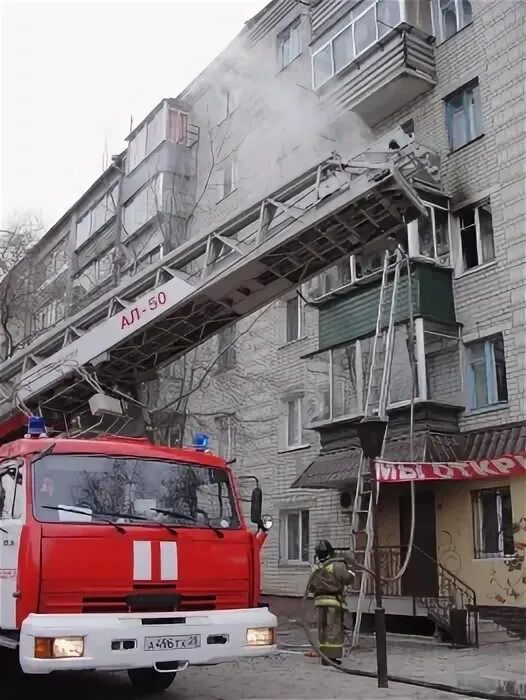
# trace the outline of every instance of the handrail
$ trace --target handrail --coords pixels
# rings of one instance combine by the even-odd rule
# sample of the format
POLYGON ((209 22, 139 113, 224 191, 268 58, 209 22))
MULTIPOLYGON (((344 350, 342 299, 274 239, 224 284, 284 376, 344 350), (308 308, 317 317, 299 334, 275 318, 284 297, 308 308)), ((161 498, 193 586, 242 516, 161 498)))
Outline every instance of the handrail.
POLYGON ((413 549, 423 555, 428 559, 437 565, 439 569, 443 571, 456 582, 458 583, 460 588, 465 588, 470 593, 476 606, 476 591, 472 588, 457 576, 446 567, 441 564, 418 546, 414 545, 413 549))
MULTIPOLYGON (((434 564, 439 572, 439 589, 435 596, 425 596, 410 594, 414 601, 419 599, 431 614, 435 611, 435 616, 440 617, 440 613, 448 613, 451 608, 462 609, 466 610, 468 617, 468 624, 467 631, 469 641, 477 648, 479 644, 477 598, 475 590, 456 575, 423 550, 417 546, 413 544, 413 552, 423 556, 434 564), (459 605, 453 592, 449 591, 445 596, 440 596, 440 577, 443 577, 450 586, 460 593, 461 600, 459 605), (442 598, 448 598, 451 605, 441 605, 442 598), (471 631, 470 620, 473 620, 473 641, 471 631), (435 601, 435 606, 431 605, 431 601, 435 601)), ((396 552, 401 556, 403 545, 392 546, 379 546, 380 551, 396 552)), ((402 596, 401 588, 397 594, 390 590, 387 595, 402 596)), ((336 551, 343 551, 343 548, 335 548, 336 551)))

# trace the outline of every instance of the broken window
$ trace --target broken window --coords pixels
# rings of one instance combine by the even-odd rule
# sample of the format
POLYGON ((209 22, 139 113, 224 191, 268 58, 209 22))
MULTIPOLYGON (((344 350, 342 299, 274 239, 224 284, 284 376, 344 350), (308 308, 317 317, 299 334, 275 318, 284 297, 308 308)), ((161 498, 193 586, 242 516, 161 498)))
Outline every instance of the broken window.
POLYGON ((443 264, 449 264, 450 260, 449 231, 449 213, 447 209, 432 205, 426 205, 427 216, 421 215, 418 220, 418 245, 411 241, 409 250, 411 255, 419 255, 433 259, 443 264))
POLYGON ((481 204, 464 209, 459 213, 462 260, 463 270, 471 269, 495 259, 495 251, 493 231, 493 224, 491 206, 489 201, 481 204))
POLYGON ((501 487, 497 489, 486 489, 478 491, 472 493, 473 513, 475 544, 475 558, 493 558, 513 555, 515 550, 513 538, 513 523, 510 487, 501 487))
POLYGON ((467 365, 467 401, 469 409, 474 410, 497 404, 506 402, 508 399, 506 369, 503 338, 500 334, 493 337, 466 345, 467 365))

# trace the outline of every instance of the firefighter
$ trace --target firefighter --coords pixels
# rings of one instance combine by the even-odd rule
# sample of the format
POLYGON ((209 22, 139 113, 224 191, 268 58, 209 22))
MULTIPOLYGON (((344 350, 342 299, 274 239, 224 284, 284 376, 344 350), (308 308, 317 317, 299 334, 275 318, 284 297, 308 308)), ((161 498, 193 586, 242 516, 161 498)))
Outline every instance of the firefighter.
MULTIPOLYGON (((318 627, 318 636, 320 649, 325 655, 336 663, 340 664, 343 653, 344 637, 344 588, 352 583, 354 576, 345 563, 337 560, 334 549, 329 541, 321 540, 316 547, 315 551, 319 566, 313 573, 309 582, 309 592, 314 595, 318 627)), ((322 659, 323 665, 329 665, 326 660, 322 659)))

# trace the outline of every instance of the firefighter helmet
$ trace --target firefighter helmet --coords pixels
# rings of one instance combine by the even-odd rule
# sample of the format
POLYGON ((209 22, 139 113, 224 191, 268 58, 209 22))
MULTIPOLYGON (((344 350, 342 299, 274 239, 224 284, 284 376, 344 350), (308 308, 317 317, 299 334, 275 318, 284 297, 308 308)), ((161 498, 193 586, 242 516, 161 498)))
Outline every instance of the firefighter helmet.
POLYGON ((315 553, 318 560, 322 562, 328 559, 334 555, 334 548, 328 540, 320 540, 317 545, 315 549, 315 553))

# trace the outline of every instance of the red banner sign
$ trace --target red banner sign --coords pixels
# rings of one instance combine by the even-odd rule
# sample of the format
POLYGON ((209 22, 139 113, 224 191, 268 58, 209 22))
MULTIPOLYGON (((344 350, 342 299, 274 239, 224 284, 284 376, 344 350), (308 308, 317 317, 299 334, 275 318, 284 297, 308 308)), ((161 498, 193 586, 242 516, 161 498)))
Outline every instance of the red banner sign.
POLYGON ((456 462, 407 462, 401 463, 376 460, 376 472, 378 481, 388 483, 410 481, 453 480, 473 480, 495 478, 506 476, 513 476, 526 475, 526 451, 511 455, 505 455, 499 458, 476 461, 456 462))

